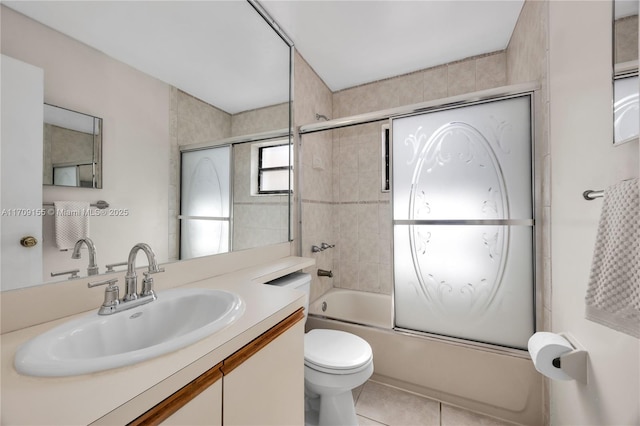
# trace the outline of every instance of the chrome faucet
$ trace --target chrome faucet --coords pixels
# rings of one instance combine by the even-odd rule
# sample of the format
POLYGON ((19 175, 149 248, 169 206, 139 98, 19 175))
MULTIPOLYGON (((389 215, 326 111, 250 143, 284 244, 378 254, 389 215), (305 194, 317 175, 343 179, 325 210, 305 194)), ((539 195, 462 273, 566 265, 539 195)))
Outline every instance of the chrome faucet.
POLYGON ((118 280, 117 278, 108 279, 101 281, 88 283, 89 288, 103 285, 107 285, 103 303, 98 312, 99 315, 107 315, 136 307, 153 301, 157 298, 153 289, 153 279, 150 275, 160 272, 164 272, 164 268, 159 268, 153 251, 150 246, 144 243, 138 243, 130 251, 127 264, 128 268, 125 276, 126 294, 121 300, 119 297, 119 289, 116 284, 118 280), (144 251, 147 256, 148 262, 148 272, 145 272, 141 292, 137 294, 137 277, 135 269, 135 264, 136 256, 139 250, 144 251))
POLYGON ((98 267, 96 261, 96 250, 95 246, 93 242, 90 238, 80 238, 75 244, 72 254, 72 259, 80 259, 81 255, 80 250, 83 244, 86 244, 89 254, 89 264, 87 268, 87 272, 89 276, 96 275, 98 274, 98 267))
POLYGON ((125 290, 126 292, 123 301, 129 301, 137 299, 140 297, 146 297, 151 296, 155 300, 155 294, 153 290, 153 278, 149 275, 164 271, 164 269, 158 267, 155 254, 148 244, 142 243, 138 243, 130 250, 127 266, 128 264, 127 272, 125 276, 125 290), (139 296, 137 293, 137 277, 135 269, 135 264, 136 256, 139 250, 143 250, 146 255, 148 260, 148 272, 144 273, 143 285, 139 296))

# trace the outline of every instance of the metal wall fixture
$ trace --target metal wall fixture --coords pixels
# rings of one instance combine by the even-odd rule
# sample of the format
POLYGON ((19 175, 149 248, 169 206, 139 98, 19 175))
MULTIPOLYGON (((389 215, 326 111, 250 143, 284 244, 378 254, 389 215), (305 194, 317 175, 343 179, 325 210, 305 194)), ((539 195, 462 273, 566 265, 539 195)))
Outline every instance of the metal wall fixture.
POLYGON ((317 271, 317 276, 320 277, 327 277, 332 278, 333 276, 333 274, 331 270, 327 270, 319 269, 317 271))
MULTIPOLYGON (((109 203, 103 200, 100 200, 95 203, 91 203, 89 207, 95 207, 99 209, 105 209, 109 207, 109 203)), ((42 206, 49 207, 55 207, 55 204, 52 202, 46 202, 42 204, 44 205, 42 206)))
POLYGON ((312 247, 312 252, 316 253, 319 252, 326 250, 326 249, 335 247, 335 244, 329 244, 325 242, 322 242, 320 246, 314 245, 312 247))
POLYGON ((587 190, 583 192, 583 195, 584 199, 589 201, 594 200, 597 198, 602 198, 604 195, 604 190, 587 190))

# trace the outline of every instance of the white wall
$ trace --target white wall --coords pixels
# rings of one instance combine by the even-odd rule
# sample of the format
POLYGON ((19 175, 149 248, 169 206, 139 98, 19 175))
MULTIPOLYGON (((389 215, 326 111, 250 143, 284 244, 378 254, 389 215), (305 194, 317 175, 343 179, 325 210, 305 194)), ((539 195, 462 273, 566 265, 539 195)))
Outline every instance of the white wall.
POLYGON ((551 425, 627 425, 640 424, 640 340, 584 319, 584 300, 602 200, 585 201, 580 194, 587 189, 602 189, 623 179, 638 176, 638 142, 616 147, 612 147, 611 83, 611 3, 607 1, 551 1, 549 5, 550 54, 549 59, 551 168, 552 182, 551 222, 552 256, 552 332, 565 331, 574 336, 589 352, 588 385, 582 385, 576 382, 550 382, 551 425))
MULTIPOLYGON (((102 273, 105 264, 125 261, 132 246, 139 242, 146 242, 155 250, 159 260, 166 261, 168 246, 168 191, 170 86, 109 57, 100 52, 2 6, 2 53, 44 69, 44 102, 103 118, 103 189, 69 188, 45 186, 43 195, 44 201, 65 200, 97 201, 106 200, 115 209, 128 209, 125 216, 110 215, 90 218, 90 235, 97 248, 97 259, 102 273)), ((85 250, 81 260, 71 260, 71 252, 61 252, 55 246, 53 216, 45 216, 43 223, 44 274, 46 279, 51 271, 79 268, 84 276, 89 261, 85 250)))

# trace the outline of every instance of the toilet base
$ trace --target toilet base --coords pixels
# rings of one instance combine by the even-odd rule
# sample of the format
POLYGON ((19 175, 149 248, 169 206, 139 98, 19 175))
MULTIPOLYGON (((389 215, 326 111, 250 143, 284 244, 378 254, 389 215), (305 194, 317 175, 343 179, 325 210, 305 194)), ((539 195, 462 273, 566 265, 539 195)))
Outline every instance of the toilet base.
POLYGON ((340 394, 324 395, 321 399, 319 395, 305 395, 305 426, 358 426, 357 416, 355 410, 352 391, 348 390, 340 394))

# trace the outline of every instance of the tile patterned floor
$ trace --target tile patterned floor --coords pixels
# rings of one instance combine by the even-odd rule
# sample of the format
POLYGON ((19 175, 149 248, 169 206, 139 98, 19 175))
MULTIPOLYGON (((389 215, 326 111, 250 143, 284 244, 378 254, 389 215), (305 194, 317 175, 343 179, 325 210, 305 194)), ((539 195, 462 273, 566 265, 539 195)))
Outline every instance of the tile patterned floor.
POLYGON ((509 426, 513 426, 513 424, 448 405, 385 385, 370 380, 360 387, 353 391, 356 410, 360 426, 509 426))

